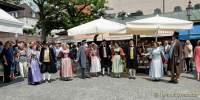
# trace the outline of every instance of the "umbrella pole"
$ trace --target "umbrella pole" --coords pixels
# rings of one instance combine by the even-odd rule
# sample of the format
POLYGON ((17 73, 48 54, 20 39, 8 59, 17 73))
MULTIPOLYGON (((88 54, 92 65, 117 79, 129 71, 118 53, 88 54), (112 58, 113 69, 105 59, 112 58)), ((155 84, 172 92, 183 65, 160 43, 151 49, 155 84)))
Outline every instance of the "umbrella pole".
POLYGON ((155 41, 158 42, 158 30, 157 28, 156 35, 155 41))
POLYGON ((103 33, 102 35, 102 42, 103 40, 103 33))
POLYGON ((136 34, 136 47, 137 45, 137 40, 138 42, 137 36, 136 34))

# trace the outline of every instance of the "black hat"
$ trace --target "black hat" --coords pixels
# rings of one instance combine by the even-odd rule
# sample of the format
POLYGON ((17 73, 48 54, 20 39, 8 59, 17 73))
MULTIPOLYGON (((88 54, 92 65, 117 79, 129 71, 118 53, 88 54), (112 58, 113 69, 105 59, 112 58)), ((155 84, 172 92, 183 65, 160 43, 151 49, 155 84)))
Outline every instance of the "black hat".
POLYGON ((176 37, 174 38, 178 39, 179 34, 180 33, 175 31, 173 35, 173 37, 176 37))
POLYGON ((43 41, 42 44, 45 45, 47 44, 47 41, 43 41))

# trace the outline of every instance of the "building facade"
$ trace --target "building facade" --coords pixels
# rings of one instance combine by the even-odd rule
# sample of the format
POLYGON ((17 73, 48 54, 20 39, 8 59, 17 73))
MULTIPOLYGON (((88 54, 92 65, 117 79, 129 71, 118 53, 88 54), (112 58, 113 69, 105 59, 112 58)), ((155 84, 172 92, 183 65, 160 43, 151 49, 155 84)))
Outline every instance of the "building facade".
POLYGON ((9 12, 9 13, 20 21, 24 23, 24 27, 23 25, 24 30, 34 29, 38 21, 39 15, 38 17, 38 13, 33 10, 28 4, 25 3, 18 6, 25 8, 24 9, 24 10, 13 11, 9 12))
MULTIPOLYGON (((188 5, 189 0, 107 0, 107 2, 106 7, 107 5, 110 9, 106 12, 111 13, 115 13, 124 12, 122 11, 129 13, 133 13, 138 11, 142 11, 144 15, 152 14, 154 13, 161 12, 162 14, 163 10, 163 3, 164 5, 164 11, 167 12, 171 12, 184 11, 188 5)), ((200 0, 190 0, 192 3, 193 7, 199 8, 198 7, 199 4, 200 6, 200 0)))

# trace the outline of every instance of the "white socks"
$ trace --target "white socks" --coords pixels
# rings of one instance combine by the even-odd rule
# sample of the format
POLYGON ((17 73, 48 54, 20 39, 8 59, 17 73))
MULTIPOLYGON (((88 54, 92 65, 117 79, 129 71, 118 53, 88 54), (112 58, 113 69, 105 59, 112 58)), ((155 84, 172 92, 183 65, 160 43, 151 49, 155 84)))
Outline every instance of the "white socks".
POLYGON ((133 77, 132 74, 132 69, 129 69, 129 77, 133 77))
POLYGON ((102 73, 104 76, 105 72, 105 68, 102 69, 102 73))
POLYGON ((131 69, 133 70, 133 76, 134 78, 136 74, 136 70, 135 69, 131 69))
POLYGON ((110 68, 107 68, 108 75, 110 75, 110 68))
POLYGON ((52 79, 51 78, 51 74, 48 73, 48 80, 52 79))
POLYGON ((134 69, 129 69, 129 73, 130 77, 135 77, 136 73, 136 70, 134 69))
MULTIPOLYGON (((51 78, 51 74, 50 73, 46 73, 48 76, 48 80, 52 79, 51 78)), ((44 72, 43 76, 43 80, 45 80, 46 79, 45 74, 44 72)))
MULTIPOLYGON (((105 72, 105 68, 102 68, 102 73, 104 76, 105 72)), ((110 68, 107 68, 107 73, 109 76, 110 72, 110 68)))

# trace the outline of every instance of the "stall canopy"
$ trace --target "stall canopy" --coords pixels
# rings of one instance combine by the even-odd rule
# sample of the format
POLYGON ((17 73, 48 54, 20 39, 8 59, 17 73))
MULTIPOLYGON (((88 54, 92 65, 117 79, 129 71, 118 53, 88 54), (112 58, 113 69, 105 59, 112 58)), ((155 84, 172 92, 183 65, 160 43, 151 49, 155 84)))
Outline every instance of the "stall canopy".
MULTIPOLYGON (((177 19, 165 17, 162 17, 158 15, 153 17, 152 17, 138 20, 130 22, 125 23, 127 24, 127 32, 131 34, 142 35, 155 35, 160 31, 175 31, 181 29, 191 29, 193 25, 193 22, 184 20, 177 19)), ((164 32, 163 34, 165 34, 164 32)))
POLYGON ((179 35, 179 39, 182 40, 196 40, 200 39, 200 25, 194 25, 194 27, 193 28, 189 30, 182 31, 178 32, 181 33, 179 35))
POLYGON ((74 36, 72 35, 88 34, 98 34, 113 33, 124 33, 126 32, 126 28, 125 28, 126 26, 122 24, 108 20, 105 19, 101 17, 101 18, 98 19, 84 24, 78 26, 70 29, 68 31, 68 35, 74 36))
POLYGON ((0 32, 11 33, 15 33, 22 34, 23 32, 23 23, 19 21, 15 18, 11 16, 11 15, 4 11, 5 10, 0 9, 0 32))

